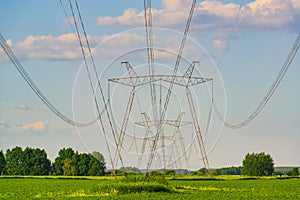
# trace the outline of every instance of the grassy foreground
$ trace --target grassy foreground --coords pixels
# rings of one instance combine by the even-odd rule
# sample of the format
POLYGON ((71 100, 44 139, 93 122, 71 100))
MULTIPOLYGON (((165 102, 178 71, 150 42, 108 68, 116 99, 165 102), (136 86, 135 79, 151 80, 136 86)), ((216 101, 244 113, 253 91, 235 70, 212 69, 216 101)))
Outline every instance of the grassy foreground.
POLYGON ((118 183, 111 177, 28 177, 0 177, 0 198, 15 199, 53 198, 58 198, 63 199, 68 198, 77 199, 81 198, 90 199, 188 199, 278 199, 300 199, 300 178, 288 179, 264 179, 249 178, 245 179, 239 178, 228 178, 224 177, 216 179, 212 178, 185 178, 171 179, 167 181, 159 178, 142 184, 140 181, 140 177, 120 178, 118 183))

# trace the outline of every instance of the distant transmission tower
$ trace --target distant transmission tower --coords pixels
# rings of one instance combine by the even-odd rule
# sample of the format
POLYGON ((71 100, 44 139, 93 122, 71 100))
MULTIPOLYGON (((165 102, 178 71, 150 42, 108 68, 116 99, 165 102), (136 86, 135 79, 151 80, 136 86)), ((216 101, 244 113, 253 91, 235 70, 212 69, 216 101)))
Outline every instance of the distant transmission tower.
MULTIPOLYGON (((146 128, 146 132, 144 137, 139 156, 138 161, 137 167, 140 168, 142 159, 143 159, 144 154, 147 141, 151 141, 155 138, 151 130, 151 127, 155 127, 158 125, 157 124, 161 123, 165 125, 169 125, 175 127, 175 130, 172 136, 166 136, 163 131, 159 138, 162 142, 163 156, 162 154, 163 160, 163 169, 166 169, 167 164, 166 163, 166 155, 164 151, 165 145, 165 139, 167 139, 171 140, 173 145, 176 145, 176 142, 177 138, 180 142, 181 148, 186 165, 186 167, 188 170, 190 169, 186 152, 186 148, 184 143, 182 134, 180 128, 180 127, 192 124, 191 122, 183 121, 182 120, 182 115, 185 113, 181 112, 178 116, 176 120, 151 120, 149 116, 145 113, 142 113, 143 118, 143 122, 135 122, 135 126, 136 125, 142 126, 146 128)), ((174 158, 177 156, 179 156, 179 152, 176 152, 175 156, 170 156, 174 158)), ((177 147, 173 149, 177 150, 177 147)), ((180 164, 180 165, 182 169, 182 164, 180 164)), ((177 160, 180 162, 180 159, 177 160)))

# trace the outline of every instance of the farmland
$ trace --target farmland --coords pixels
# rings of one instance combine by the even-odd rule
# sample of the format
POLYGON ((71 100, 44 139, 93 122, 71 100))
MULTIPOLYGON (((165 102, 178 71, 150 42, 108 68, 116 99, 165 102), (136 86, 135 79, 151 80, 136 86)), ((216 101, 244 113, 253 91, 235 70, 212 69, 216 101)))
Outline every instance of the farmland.
POLYGON ((177 178, 171 177, 166 181, 151 181, 143 184, 139 181, 135 182, 131 179, 119 178, 119 183, 116 183, 114 179, 110 177, 46 177, 0 177, 0 198, 15 199, 50 198, 69 198, 108 199, 134 199, 138 198, 149 199, 183 199, 187 198, 194 199, 198 198, 205 199, 296 199, 300 199, 300 178, 283 179, 273 178, 248 178, 238 177, 234 178, 222 177, 218 178, 194 177, 179 177, 177 178))

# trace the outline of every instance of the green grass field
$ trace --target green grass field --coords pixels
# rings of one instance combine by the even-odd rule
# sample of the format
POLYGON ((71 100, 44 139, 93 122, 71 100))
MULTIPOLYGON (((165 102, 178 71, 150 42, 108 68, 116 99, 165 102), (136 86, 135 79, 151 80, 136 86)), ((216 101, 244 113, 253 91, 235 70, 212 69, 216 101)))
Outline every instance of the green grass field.
POLYGON ((233 178, 229 178, 223 177, 215 179, 211 178, 200 178, 196 179, 181 177, 160 182, 160 181, 147 182, 143 185, 140 181, 134 182, 130 179, 120 178, 118 183, 111 177, 29 177, 0 177, 0 198, 15 199, 54 198, 66 198, 105 199, 188 199, 186 200, 195 199, 300 199, 300 179, 275 179, 255 179, 249 178, 242 181, 239 177, 233 178))

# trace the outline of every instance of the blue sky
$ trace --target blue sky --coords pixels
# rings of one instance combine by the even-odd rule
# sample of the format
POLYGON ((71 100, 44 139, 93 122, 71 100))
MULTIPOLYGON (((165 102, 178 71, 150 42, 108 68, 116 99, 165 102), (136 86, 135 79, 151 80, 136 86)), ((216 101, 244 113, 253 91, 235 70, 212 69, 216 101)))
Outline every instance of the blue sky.
MULTIPOLYGON (((217 87, 215 97, 226 110, 226 122, 238 123, 247 117, 256 107, 270 87, 286 58, 300 30, 300 4, 298 0, 259 0, 253 1, 225 0, 197 1, 184 56, 190 62, 195 58, 212 67, 208 70, 202 65, 197 69, 200 74, 216 74, 217 87), (241 2, 243 2, 236 27, 234 26, 241 2), (234 27, 234 35, 230 36, 234 27), (218 64, 213 66, 213 62, 218 64)), ((31 77, 49 99, 66 115, 72 118, 74 113, 76 119, 84 121, 94 118, 95 110, 87 85, 86 72, 81 68, 82 60, 78 43, 61 5, 59 1, 39 1, 29 0, 22 4, 16 0, 1 3, 0 24, 2 33, 31 77)), ((249 152, 259 152, 264 151, 271 154, 277 166, 300 166, 300 160, 300 118, 299 93, 300 57, 298 53, 282 82, 268 104, 257 117, 246 127, 239 129, 222 128, 219 123, 213 124, 208 136, 209 162, 212 167, 240 165, 245 154, 249 152)), ((7 58, 3 51, 0 51, 0 149, 5 150, 17 145, 24 147, 28 146, 44 148, 53 161, 60 148, 69 146, 81 152, 97 150, 103 152, 107 161, 109 159, 103 136, 98 126, 77 130, 59 119, 48 110, 31 90, 7 58)), ((146 46, 144 30, 135 28, 144 28, 143 1, 113 0, 114 1, 78 0, 90 42, 95 51, 96 63, 106 90, 107 78, 123 76, 126 71, 119 66, 122 59, 128 59, 140 74, 146 65, 145 50, 132 51, 146 46)), ((155 46, 168 49, 176 54, 189 10, 190 0, 160 1, 152 1, 153 27, 161 27, 154 29, 155 46)), ((206 89, 197 88, 193 90, 202 127, 206 125, 209 103, 206 89)), ((122 119, 129 91, 121 87, 116 87, 113 94, 114 112, 117 121, 122 119)), ((169 117, 174 119, 180 111, 189 112, 184 104, 185 100, 180 101, 182 93, 178 89, 174 98, 175 103, 170 105, 169 117), (176 108, 182 105, 181 110, 176 108)), ((156 51, 156 60, 161 66, 157 66, 157 70, 165 70, 163 66, 172 66, 175 62, 175 56, 169 53, 156 51)), ((192 152, 190 160, 192 168, 199 168, 203 165, 200 159, 194 159, 192 152)), ((142 89, 140 99, 143 110, 147 111, 148 102, 141 97, 148 91, 142 89)), ((134 153, 123 152, 130 157, 127 165, 136 165, 134 153)), ((62 1, 70 18, 71 14, 67 1, 62 1)), ((133 112, 133 116, 139 113, 135 102, 133 112)), ((186 113, 184 120, 190 121, 191 117, 186 113)), ((191 132, 190 127, 181 131, 191 132)), ((192 142, 186 138, 186 145, 192 142)), ((140 119, 133 117, 130 122, 140 119)), ((127 145, 132 144, 128 138, 127 145)), ((217 121, 215 112, 213 119, 217 121)), ((136 128, 142 132, 143 128, 136 128)), ((129 131, 133 129, 131 124, 129 131)), ((190 137, 187 132, 186 137, 190 137)))

